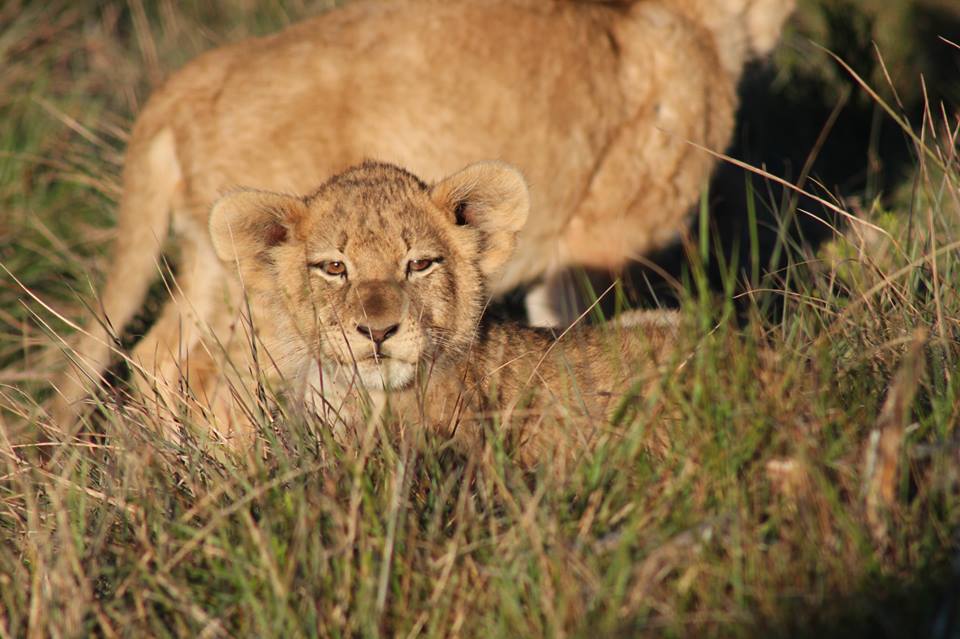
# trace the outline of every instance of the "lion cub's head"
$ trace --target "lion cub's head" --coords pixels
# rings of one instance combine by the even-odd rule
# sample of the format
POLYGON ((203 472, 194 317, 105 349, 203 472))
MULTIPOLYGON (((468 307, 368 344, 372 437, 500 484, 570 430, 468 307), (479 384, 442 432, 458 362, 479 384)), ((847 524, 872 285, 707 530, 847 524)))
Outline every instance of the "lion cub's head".
POLYGON ((244 189, 222 197, 212 209, 209 228, 219 259, 236 264, 260 321, 283 327, 277 330, 284 356, 306 363, 319 361, 336 379, 354 379, 369 390, 398 390, 409 386, 423 366, 441 367, 463 353, 472 341, 486 296, 486 284, 513 253, 516 235, 526 220, 530 200, 521 173, 503 163, 487 162, 472 165, 431 186, 404 170, 388 164, 366 163, 334 177, 307 197, 244 189))

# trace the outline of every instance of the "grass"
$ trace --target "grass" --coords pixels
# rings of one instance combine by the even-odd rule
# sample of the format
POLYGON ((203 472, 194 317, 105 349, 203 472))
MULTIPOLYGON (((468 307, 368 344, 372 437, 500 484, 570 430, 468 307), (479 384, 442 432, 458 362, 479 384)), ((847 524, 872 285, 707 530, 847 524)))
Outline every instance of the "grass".
MULTIPOLYGON (((87 294, 104 270, 125 131, 153 81, 202 50, 249 33, 268 31, 319 8, 292 3, 83 2, 9 3, 0 8, 0 264, 0 474, 0 637, 133 636, 816 636, 959 636, 960 560, 957 537, 960 524, 960 299, 960 185, 956 116, 937 107, 911 125, 913 161, 908 181, 886 186, 891 197, 837 199, 811 182, 805 187, 861 220, 837 227, 817 249, 784 236, 781 259, 769 273, 753 227, 748 263, 736 264, 702 238, 689 251, 719 263, 727 289, 712 291, 695 258, 683 288, 684 340, 697 347, 688 365, 665 381, 661 396, 642 398, 621 414, 607 443, 586 453, 566 475, 518 468, 494 437, 486 454, 464 459, 429 434, 404 444, 373 428, 357 446, 328 441, 312 424, 287 419, 267 434, 266 455, 254 462, 209 458, 198 447, 166 445, 141 421, 109 406, 100 426, 105 435, 75 441, 46 463, 11 439, 20 427, 42 422, 41 399, 55 352, 43 323, 65 330, 25 294, 25 288, 71 319, 83 314, 76 290, 87 294), (675 419, 656 418, 662 406, 675 406, 675 419)), ((782 219, 804 218, 754 180, 747 215, 774 208, 782 219)), ((835 82, 856 86, 848 73, 838 73, 835 82)), ((813 19, 808 2, 798 23, 813 19)))

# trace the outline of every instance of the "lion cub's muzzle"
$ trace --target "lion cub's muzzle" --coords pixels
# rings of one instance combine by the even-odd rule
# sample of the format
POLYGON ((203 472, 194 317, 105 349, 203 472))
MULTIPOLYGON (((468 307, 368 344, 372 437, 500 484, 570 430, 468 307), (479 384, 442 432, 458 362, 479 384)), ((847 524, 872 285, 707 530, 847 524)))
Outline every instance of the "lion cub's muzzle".
POLYGON ((408 306, 407 296, 400 286, 392 281, 359 281, 354 288, 357 301, 357 309, 355 326, 356 332, 372 344, 374 355, 378 357, 383 355, 390 356, 390 348, 384 348, 384 343, 396 336, 401 330, 401 323, 408 306))
POLYGON ((358 374, 361 385, 371 390, 404 388, 413 381, 416 368, 421 356, 421 339, 415 322, 406 316, 409 306, 408 296, 398 283, 386 281, 362 281, 356 283, 349 295, 351 313, 344 326, 347 345, 347 356, 353 360, 353 369, 358 374))

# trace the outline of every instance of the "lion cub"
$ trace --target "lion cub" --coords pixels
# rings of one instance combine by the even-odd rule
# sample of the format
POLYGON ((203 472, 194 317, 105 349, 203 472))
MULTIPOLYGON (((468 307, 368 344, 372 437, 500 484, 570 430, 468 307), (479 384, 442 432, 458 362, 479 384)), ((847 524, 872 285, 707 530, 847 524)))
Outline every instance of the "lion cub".
POLYGON ((562 425, 578 444, 604 423, 628 386, 653 382, 661 365, 669 361, 676 324, 673 312, 634 313, 632 326, 575 329, 559 340, 551 331, 486 320, 482 314, 499 271, 511 258, 530 206, 527 187, 521 174, 511 166, 495 162, 476 163, 432 185, 396 166, 369 162, 335 176, 306 198, 251 189, 234 192, 215 202, 210 219, 211 239, 219 259, 239 270, 258 335, 279 375, 293 384, 299 406, 335 424, 353 426, 370 418, 369 410, 388 411, 392 421, 421 424, 453 436, 462 447, 481 441, 484 420, 492 419, 511 433, 520 462, 531 463, 559 445, 562 425))

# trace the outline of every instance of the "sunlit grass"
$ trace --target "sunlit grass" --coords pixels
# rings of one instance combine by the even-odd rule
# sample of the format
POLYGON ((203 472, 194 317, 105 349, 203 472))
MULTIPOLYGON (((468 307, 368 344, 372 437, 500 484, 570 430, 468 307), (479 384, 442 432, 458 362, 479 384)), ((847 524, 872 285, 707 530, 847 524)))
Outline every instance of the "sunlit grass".
MULTIPOLYGON (((70 332, 27 295, 27 290, 70 318, 79 318, 105 268, 124 133, 154 77, 218 42, 275 28, 321 7, 274 3, 201 4, 84 2, 0 9, 0 207, 0 262, 9 271, 0 280, 0 636, 432 636, 839 635, 901 636, 936 632, 956 613, 955 570, 960 504, 959 263, 960 191, 955 112, 932 107, 927 123, 910 123, 917 142, 913 179, 891 201, 838 199, 810 184, 804 187, 860 221, 848 221, 817 249, 786 240, 786 266, 770 272, 756 250, 744 265, 711 250, 706 233, 688 248, 692 264, 683 282, 684 343, 693 355, 665 379, 659 394, 628 403, 600 443, 559 476, 547 460, 533 470, 519 468, 496 433, 478 455, 460 456, 430 432, 402 440, 372 425, 352 443, 337 441, 316 424, 292 418, 263 424, 261 448, 243 459, 222 454, 198 441, 175 445, 163 440, 135 404, 106 393, 95 434, 52 446, 47 460, 15 437, 43 422, 44 383, 58 361, 49 330, 70 332), (726 261, 723 291, 710 288, 696 256, 726 261)), ((759 174, 746 215, 769 206, 759 174)))

